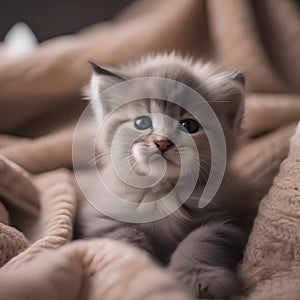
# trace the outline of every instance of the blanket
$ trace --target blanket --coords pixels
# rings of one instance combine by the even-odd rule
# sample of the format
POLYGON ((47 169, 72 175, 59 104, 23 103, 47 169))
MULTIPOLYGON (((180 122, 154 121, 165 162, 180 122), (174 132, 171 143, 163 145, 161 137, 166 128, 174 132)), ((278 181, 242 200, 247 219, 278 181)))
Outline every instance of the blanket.
POLYGON ((1 264, 0 279, 1 299, 62 299, 165 299, 165 298, 183 300, 188 298, 183 292, 178 289, 174 280, 167 272, 156 266, 145 254, 134 248, 117 242, 108 240, 82 241, 74 242, 62 247, 72 239, 72 227, 78 200, 75 183, 71 173, 63 169, 45 173, 34 177, 2 155, 0 161, 1 177, 6 179, 1 180, 0 189, 4 199, 1 207, 0 244, 1 264), (8 218, 7 210, 12 213, 8 218))
POLYGON ((299 298, 300 287, 299 282, 300 271, 299 264, 299 229, 300 221, 299 217, 300 183, 300 123, 295 133, 291 140, 290 149, 288 157, 281 165, 279 173, 274 180, 273 184, 267 195, 262 199, 252 232, 249 239, 242 264, 240 270, 247 288, 249 290, 247 299, 295 299, 299 298))
POLYGON ((205 60, 212 59, 228 68, 243 68, 247 70, 247 90, 244 119, 242 123, 243 131, 238 150, 230 163, 243 178, 256 186, 251 200, 254 207, 260 205, 239 271, 244 283, 244 293, 237 299, 298 299, 300 287, 299 237, 300 221, 299 213, 300 185, 300 128, 296 129, 300 114, 299 84, 300 66, 298 55, 300 51, 300 21, 298 3, 292 0, 228 1, 208 0, 173 0, 171 6, 168 0, 144 0, 136 2, 113 20, 87 28, 75 35, 59 37, 42 43, 36 50, 24 58, 13 59, 5 52, 5 45, 0 46, 1 59, 0 66, 0 270, 0 299, 108 299, 189 299, 169 273, 156 265, 145 253, 119 242, 103 239, 88 241, 72 241, 73 226, 77 211, 85 200, 77 185, 72 172, 72 139, 76 122, 86 104, 80 100, 81 89, 89 79, 91 72, 86 61, 91 60, 104 64, 116 64, 126 62, 148 52, 176 50, 205 60))

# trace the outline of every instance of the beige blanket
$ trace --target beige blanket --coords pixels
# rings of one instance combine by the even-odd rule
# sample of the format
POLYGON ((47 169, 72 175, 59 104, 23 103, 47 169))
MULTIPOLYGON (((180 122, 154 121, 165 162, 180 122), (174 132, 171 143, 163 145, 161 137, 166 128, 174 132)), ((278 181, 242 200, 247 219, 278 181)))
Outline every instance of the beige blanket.
POLYGON ((78 200, 74 180, 70 172, 62 169, 34 177, 4 157, 0 157, 1 178, 0 191, 4 198, 0 216, 0 252, 1 256, 0 283, 0 298, 5 300, 16 299, 52 299, 58 300, 77 299, 148 299, 189 299, 177 287, 171 276, 152 263, 149 258, 138 250, 114 241, 102 240, 73 242, 63 247, 72 237, 72 227, 78 200), (21 229, 22 233, 9 225, 10 219, 17 228, 21 229), (12 215, 7 216, 6 205, 12 215))
POLYGON ((168 273, 153 264, 145 254, 128 246, 107 240, 97 240, 89 242, 71 242, 74 218, 77 210, 83 200, 71 172, 61 167, 71 167, 71 148, 73 131, 77 119, 85 104, 79 100, 81 87, 87 82, 90 74, 86 61, 90 59, 103 63, 115 64, 129 60, 149 51, 175 49, 207 59, 212 58, 228 67, 246 68, 248 76, 245 118, 243 122, 244 133, 240 148, 231 163, 246 180, 251 181, 256 187, 253 203, 254 207, 264 195, 246 251, 244 260, 239 269, 245 284, 244 299, 299 299, 299 289, 300 263, 299 258, 300 204, 300 129, 295 133, 296 124, 300 116, 299 82, 300 74, 300 64, 297 58, 300 51, 300 27, 299 10, 294 0, 263 1, 231 0, 224 1, 214 0, 173 0, 171 6, 169 0, 145 0, 137 3, 112 22, 96 25, 74 36, 58 38, 44 43, 28 57, 15 61, 6 56, 5 47, 0 47, 2 59, 0 63, 0 126, 2 134, 0 140, 0 299, 164 299, 188 299, 168 273), (287 156, 278 173, 279 166, 287 156), (290 144, 290 137, 295 134, 290 144))

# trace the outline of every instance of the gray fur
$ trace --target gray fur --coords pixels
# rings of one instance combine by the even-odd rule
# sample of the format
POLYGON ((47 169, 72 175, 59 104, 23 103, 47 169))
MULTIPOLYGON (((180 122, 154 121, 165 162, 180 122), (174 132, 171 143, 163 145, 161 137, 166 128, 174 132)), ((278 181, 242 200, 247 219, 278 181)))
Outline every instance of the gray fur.
MULTIPOLYGON (((175 274, 181 283, 185 287, 196 297, 205 297, 224 298, 239 292, 240 284, 235 274, 235 268, 241 257, 246 240, 246 236, 243 230, 235 224, 238 217, 240 199, 236 197, 228 185, 228 181, 237 182, 234 174, 227 170, 222 184, 216 197, 205 209, 198 209, 198 200, 210 169, 210 152, 207 138, 200 134, 193 136, 200 156, 205 154, 205 159, 201 158, 202 170, 197 188, 185 205, 166 218, 154 222, 139 224, 125 224, 102 215, 91 208, 86 208, 80 212, 77 222, 77 237, 84 238, 108 237, 125 241, 149 252, 159 261, 164 264, 175 274)), ((243 110, 244 76, 241 72, 219 72, 216 67, 172 54, 166 55, 149 56, 134 64, 120 67, 117 74, 125 74, 130 78, 150 76, 155 77, 162 77, 179 81, 196 90, 206 98, 217 115, 223 128, 230 154, 236 139, 243 110)), ((167 103, 152 99, 129 104, 112 114, 112 122, 108 123, 101 140, 100 152, 109 153, 115 127, 136 115, 142 115, 145 111, 150 112, 155 110, 179 120, 184 112, 172 103, 167 103)), ((87 95, 92 99, 96 115, 99 105, 105 106, 108 114, 111 103, 105 103, 105 99, 98 99, 101 91, 120 81, 120 76, 110 76, 111 71, 106 71, 102 68, 94 67, 95 73, 87 95)), ((166 178, 162 186, 156 187, 156 192, 150 188, 146 194, 151 197, 157 193, 159 197, 173 187, 177 169, 173 167, 170 178, 166 178), (158 192, 165 186, 165 190, 158 192)), ((110 178, 112 188, 121 184, 115 180, 109 160, 105 155, 101 157, 100 164, 106 178, 110 178)), ((130 194, 139 195, 138 191, 130 190, 130 187, 122 186, 122 196, 126 198, 125 189, 130 194)), ((172 97, 180 97, 180 91, 168 91, 161 87, 160 93, 172 93, 172 97)), ((137 171, 142 173, 145 166, 139 165, 137 171)), ((176 151, 170 149, 170 155, 176 156, 176 151)), ((145 140, 144 144, 151 145, 151 140, 145 140)), ((137 201, 148 201, 146 197, 137 201)))

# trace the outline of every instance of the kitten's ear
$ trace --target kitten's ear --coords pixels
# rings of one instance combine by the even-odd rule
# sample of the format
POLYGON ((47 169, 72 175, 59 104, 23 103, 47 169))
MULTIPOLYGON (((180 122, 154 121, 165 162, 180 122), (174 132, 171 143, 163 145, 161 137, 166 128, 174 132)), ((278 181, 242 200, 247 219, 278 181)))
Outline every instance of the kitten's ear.
POLYGON ((231 128, 235 129, 239 128, 243 116, 244 110, 245 81, 245 72, 241 70, 237 71, 223 72, 216 75, 211 78, 209 86, 215 101, 222 107, 222 111, 226 113, 226 116, 228 123, 231 128))
POLYGON ((91 80, 89 85, 86 89, 87 98, 91 100, 92 106, 95 113, 97 119, 100 120, 102 116, 112 111, 113 109, 119 103, 114 103, 114 101, 118 101, 118 99, 104 99, 101 96, 101 92, 114 85, 123 81, 130 79, 128 76, 122 74, 113 68, 109 67, 103 67, 93 62, 89 61, 90 65, 92 66, 93 72, 91 80))
POLYGON ((88 61, 92 68, 95 75, 107 77, 109 77, 112 79, 122 80, 126 80, 130 79, 126 76, 122 74, 110 67, 103 67, 91 61, 88 61))

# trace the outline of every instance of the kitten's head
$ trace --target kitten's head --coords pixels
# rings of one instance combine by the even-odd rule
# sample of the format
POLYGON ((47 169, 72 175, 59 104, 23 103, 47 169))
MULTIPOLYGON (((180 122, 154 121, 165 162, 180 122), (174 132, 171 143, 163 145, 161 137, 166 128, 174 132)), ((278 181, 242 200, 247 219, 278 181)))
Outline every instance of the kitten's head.
MULTIPOLYGON (((89 89, 89 94, 97 118, 108 116, 103 124, 98 143, 99 152, 103 163, 110 158, 110 152, 113 143, 127 154, 129 164, 138 175, 147 175, 150 171, 149 161, 156 158, 163 157, 167 165, 166 177, 177 180, 180 174, 188 173, 193 168, 196 157, 200 159, 201 170, 199 178, 204 183, 209 174, 211 166, 211 152, 208 138, 202 126, 194 116, 193 112, 185 110, 180 104, 192 100, 184 98, 184 93, 180 87, 171 89, 163 85, 155 88, 161 91, 154 91, 154 95, 162 95, 157 97, 134 100, 118 108, 120 100, 99 96, 103 91, 116 84, 136 78, 147 77, 165 78, 174 80, 183 84, 198 92, 209 104, 215 113, 222 127, 227 144, 229 154, 239 128, 243 110, 244 78, 242 72, 219 72, 212 65, 203 65, 199 62, 193 62, 175 55, 164 55, 160 56, 149 57, 133 65, 124 66, 117 70, 102 67, 92 64, 94 70, 89 89), (177 99, 176 103, 160 100, 166 96, 177 99)), ((151 168, 155 168, 155 164, 151 164, 151 168)))

